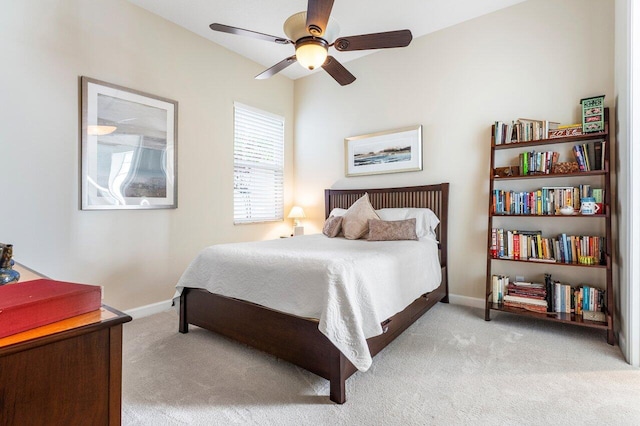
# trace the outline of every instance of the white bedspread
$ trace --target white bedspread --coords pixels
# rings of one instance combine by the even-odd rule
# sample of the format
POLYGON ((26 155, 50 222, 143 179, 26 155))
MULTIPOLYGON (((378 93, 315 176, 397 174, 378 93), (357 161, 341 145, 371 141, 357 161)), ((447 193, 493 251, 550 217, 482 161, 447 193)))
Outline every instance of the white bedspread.
POLYGON ((188 267, 177 284, 176 298, 184 287, 201 288, 213 293, 244 300, 297 316, 318 319, 320 331, 361 371, 367 371, 372 361, 365 339, 382 334, 381 322, 402 310, 422 294, 438 287, 441 281, 441 273, 436 242, 432 240, 412 241, 390 241, 378 242, 327 237, 320 234, 265 241, 215 245, 204 249, 188 267))

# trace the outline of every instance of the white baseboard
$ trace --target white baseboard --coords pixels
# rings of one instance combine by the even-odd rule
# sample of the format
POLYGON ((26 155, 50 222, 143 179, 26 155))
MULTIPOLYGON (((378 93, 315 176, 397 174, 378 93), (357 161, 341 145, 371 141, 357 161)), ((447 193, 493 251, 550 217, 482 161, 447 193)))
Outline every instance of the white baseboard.
POLYGON ((476 308, 485 309, 485 303, 484 299, 457 295, 453 294, 449 294, 449 302, 453 304, 467 306, 476 308))
MULTIPOLYGON (((142 318, 147 316, 166 311, 172 308, 172 299, 163 301, 139 307, 124 311, 125 313, 129 315, 134 319, 142 318)), ((449 302, 453 304, 466 306, 483 309, 486 307, 483 299, 457 295, 453 294, 449 294, 449 302)))
POLYGON ((152 315, 158 313, 166 311, 172 308, 172 299, 163 301, 143 306, 124 311, 127 314, 131 316, 134 320, 140 318, 152 315))

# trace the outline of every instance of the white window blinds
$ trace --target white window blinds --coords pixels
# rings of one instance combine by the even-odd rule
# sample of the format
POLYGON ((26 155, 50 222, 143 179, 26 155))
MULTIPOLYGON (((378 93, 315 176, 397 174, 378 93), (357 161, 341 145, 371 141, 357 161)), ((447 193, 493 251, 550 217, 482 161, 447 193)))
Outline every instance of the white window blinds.
POLYGON ((268 113, 236 102, 234 106, 234 224, 283 220, 284 121, 283 117, 268 113))

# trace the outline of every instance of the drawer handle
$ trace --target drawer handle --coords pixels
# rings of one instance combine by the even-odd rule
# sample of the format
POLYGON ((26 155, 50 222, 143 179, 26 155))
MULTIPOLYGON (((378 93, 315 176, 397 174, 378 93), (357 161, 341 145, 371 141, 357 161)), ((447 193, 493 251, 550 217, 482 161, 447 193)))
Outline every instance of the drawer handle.
POLYGON ((381 324, 383 330, 383 334, 387 332, 389 328, 388 326, 391 321, 391 319, 384 320, 381 324))

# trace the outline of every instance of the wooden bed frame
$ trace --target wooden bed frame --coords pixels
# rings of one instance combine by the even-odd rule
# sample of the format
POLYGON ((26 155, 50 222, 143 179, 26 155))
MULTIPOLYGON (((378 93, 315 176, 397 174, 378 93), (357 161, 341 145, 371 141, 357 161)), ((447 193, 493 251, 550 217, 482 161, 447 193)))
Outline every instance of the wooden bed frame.
MULTIPOLYGON (((304 318, 280 312, 256 304, 211 293, 203 289, 184 288, 180 298, 179 331, 187 334, 189 323, 204 328, 271 354, 297 365, 330 381, 330 400, 340 404, 346 401, 345 382, 357 369, 318 329, 318 320, 304 318)), ((347 208, 367 191, 374 209, 401 207, 431 208, 441 221, 435 232, 439 241, 442 282, 437 289, 420 297, 402 311, 382 323, 384 333, 367 340, 372 358, 439 301, 448 302, 447 246, 448 226, 448 183, 433 185, 398 188, 339 190, 329 189, 325 191, 325 217, 334 208, 347 208)))

